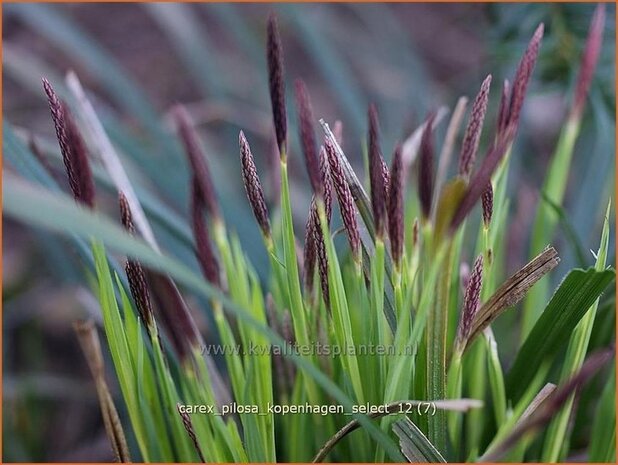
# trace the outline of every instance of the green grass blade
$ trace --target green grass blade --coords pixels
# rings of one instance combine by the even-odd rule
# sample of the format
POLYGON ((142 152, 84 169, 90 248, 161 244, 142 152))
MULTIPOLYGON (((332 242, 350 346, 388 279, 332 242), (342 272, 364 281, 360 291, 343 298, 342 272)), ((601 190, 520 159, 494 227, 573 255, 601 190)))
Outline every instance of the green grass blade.
MULTIPOLYGON (((599 301, 598 298, 582 318, 571 335, 565 358, 562 367, 560 382, 564 382, 581 368, 586 355, 599 301)), ((567 429, 572 410, 574 398, 572 396, 557 414, 550 424, 547 435, 545 439, 542 460, 548 462, 555 462, 559 460, 563 445, 568 440, 567 429)), ((609 243, 609 221, 610 205, 608 204, 599 248, 594 269, 600 272, 605 269, 609 243)))
POLYGON ((486 346, 488 367, 487 368, 488 372, 489 384, 492 395, 494 412, 496 425, 501 425, 506 421, 507 407, 504 377, 498 354, 497 343, 490 328, 487 328, 484 335, 484 338, 486 346))
POLYGON ((287 17, 294 26, 297 34, 319 71, 323 75, 325 82, 329 82, 333 91, 332 95, 339 99, 346 114, 346 118, 356 134, 364 133, 365 127, 364 115, 366 110, 365 98, 356 84, 357 80, 353 78, 351 70, 329 43, 328 38, 327 17, 322 15, 317 23, 306 14, 302 14, 297 10, 295 5, 286 4, 281 7, 286 12, 287 17), (321 25, 322 33, 316 28, 316 24, 321 25))
POLYGON ((147 435, 135 389, 135 369, 131 357, 126 334, 116 299, 112 278, 104 248, 100 241, 92 240, 92 249, 96 266, 98 286, 98 295, 103 315, 103 320, 108 343, 120 385, 134 431, 144 461, 150 461, 150 450, 147 435))
MULTIPOLYGON (((554 234, 559 218, 553 206, 561 206, 562 204, 570 170, 570 164, 575 143, 579 133, 580 122, 570 119, 564 126, 562 131, 542 188, 549 202, 542 202, 538 205, 532 233, 530 248, 530 255, 534 256, 552 242, 554 234)), ((525 300, 522 326, 521 341, 523 342, 531 330, 539 317, 545 301, 549 293, 549 282, 547 276, 530 290, 525 300)))
POLYGON ((445 463, 446 461, 439 452, 425 436, 421 431, 410 419, 406 417, 393 425, 393 430, 399 438, 402 451, 409 462, 441 463, 445 463))
POLYGON ((52 43, 81 62, 107 89, 121 107, 141 118, 148 128, 160 133, 159 122, 153 107, 147 100, 142 90, 121 68, 117 61, 83 30, 63 14, 58 7, 44 4, 13 4, 4 10, 7 15, 16 15, 28 25, 52 43))
POLYGON ((507 376, 507 393, 512 400, 517 401, 521 396, 534 376, 538 367, 545 361, 554 357, 564 345, 585 313, 607 287, 615 278, 615 271, 611 269, 600 271, 591 268, 587 270, 576 269, 571 271, 560 285, 518 353, 514 363, 507 376))
POLYGON ((616 371, 615 366, 612 369, 609 379, 602 392, 598 405, 596 409, 590 437, 591 438, 589 448, 588 461, 593 463, 598 462, 616 463, 616 403, 615 399, 616 387, 616 371))
MULTIPOLYGON (((220 300, 225 307, 239 319, 263 334, 275 345, 285 346, 286 342, 271 329, 257 321, 246 309, 237 305, 207 283, 199 276, 177 261, 154 251, 143 242, 129 235, 121 228, 105 217, 76 205, 72 200, 65 196, 51 196, 47 193, 12 176, 5 176, 3 184, 3 202, 4 212, 11 217, 35 226, 58 232, 76 234, 82 237, 96 237, 118 252, 130 255, 141 261, 144 266, 166 273, 175 279, 178 283, 189 287, 203 296, 220 300)), ((354 402, 325 374, 317 368, 307 357, 286 351, 287 356, 316 383, 322 387, 332 398, 340 403, 347 411, 351 411, 354 402)), ((387 455, 394 461, 402 461, 403 457, 389 436, 376 427, 366 415, 356 414, 354 415, 366 430, 385 450, 387 455)))
POLYGON ((220 67, 217 62, 218 55, 213 53, 208 38, 204 33, 193 9, 195 5, 168 3, 150 3, 142 5, 168 37, 170 43, 189 72, 193 76, 193 80, 202 93, 203 97, 211 97, 220 98, 226 91, 225 86, 229 82, 225 79, 220 79, 220 67))

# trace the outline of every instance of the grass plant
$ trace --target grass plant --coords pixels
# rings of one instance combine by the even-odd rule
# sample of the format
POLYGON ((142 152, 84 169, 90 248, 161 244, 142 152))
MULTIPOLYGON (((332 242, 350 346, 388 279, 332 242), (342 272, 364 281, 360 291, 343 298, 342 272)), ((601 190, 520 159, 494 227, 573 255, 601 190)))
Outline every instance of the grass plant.
MULTIPOLYGON (((505 188, 522 109, 545 32, 542 23, 534 32, 511 81, 502 86, 497 117, 491 122, 487 110, 493 93, 489 74, 472 101, 453 177, 447 178, 467 100, 460 98, 436 166, 438 112, 431 112, 416 133, 416 144, 396 143, 390 168, 383 154, 378 107, 370 105, 367 114, 367 177, 354 172, 340 136, 341 122, 333 133, 312 106, 308 86, 300 79, 294 84, 300 154, 290 150, 283 46, 275 16, 270 15, 266 30, 267 77, 278 162, 274 168, 281 183, 278 202, 267 202, 249 139, 241 130, 237 150, 245 190, 270 267, 266 276, 259 275, 220 205, 209 166, 209 152, 194 127, 190 112, 178 105, 171 113, 178 137, 157 132, 168 147, 185 152, 190 171, 188 218, 153 207, 152 196, 133 184, 74 73, 66 80, 76 99, 64 101, 45 78, 43 84, 73 200, 63 193, 55 177, 10 126, 5 126, 4 147, 20 175, 6 172, 3 187, 5 213, 14 219, 72 236, 90 273, 89 281, 101 307, 104 332, 126 413, 121 424, 102 372, 100 348, 91 322, 76 327, 94 375, 106 429, 118 461, 138 459, 155 462, 398 461, 560 461, 573 455, 571 422, 582 386, 614 359, 613 347, 589 350, 600 298, 616 277, 613 268, 607 267, 610 235, 608 207, 597 253, 589 268, 570 270, 550 296, 547 277, 561 260, 551 243, 558 223, 555 210, 540 202, 534 226, 529 261, 513 274, 503 270, 509 203, 505 188), (289 166, 291 157, 303 157, 313 195, 304 231, 296 222, 289 166), (507 367, 492 326, 505 311, 513 312, 524 301, 522 335, 507 367), (180 238, 193 251, 201 274, 160 247, 151 222, 180 238), (198 296, 215 324, 207 339, 201 334, 185 296, 198 296), (100 212, 96 197, 103 186, 119 197, 118 220, 100 212), (483 134, 490 133, 483 157, 477 157, 483 134), (129 452, 125 435, 134 439, 135 449, 129 452), (343 228, 339 231, 333 225, 338 211, 343 228), (93 161, 93 152, 100 154, 103 170, 93 161)), ((573 103, 542 188, 552 204, 561 205, 586 98, 599 50, 605 7, 599 6, 592 23, 573 103)), ((611 388, 599 393, 597 414, 589 440, 589 459, 615 461, 615 403, 611 388)), ((105 74, 120 90, 129 85, 110 69, 105 74)), ((151 126, 157 126, 137 97, 126 104, 144 111, 151 126)), ((172 20, 157 8, 152 11, 165 24, 172 20)), ((194 67, 197 76, 209 69, 194 67)))

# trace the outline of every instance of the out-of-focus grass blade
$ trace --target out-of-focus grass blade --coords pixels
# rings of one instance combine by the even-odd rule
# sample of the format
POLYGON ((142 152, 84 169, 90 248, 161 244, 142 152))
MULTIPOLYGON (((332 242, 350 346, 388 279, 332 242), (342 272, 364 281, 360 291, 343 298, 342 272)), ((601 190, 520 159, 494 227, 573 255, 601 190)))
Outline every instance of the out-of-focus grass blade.
MULTIPOLYGON (((579 121, 568 120, 562 130, 543 185, 542 190, 551 203, 547 202, 542 202, 538 204, 532 231, 530 246, 530 253, 534 255, 552 241, 559 218, 552 205, 562 205, 568 179, 570 164, 576 139, 579 133, 579 121)), ((544 301, 549 293, 549 282, 547 278, 540 281, 527 295, 524 303, 521 340, 526 338, 539 317, 544 301)))
POLYGON ((614 365, 611 371, 609 379, 603 390, 597 407, 595 413, 590 438, 589 452, 587 460, 592 463, 599 462, 616 463, 616 404, 615 400, 616 386, 616 369, 614 365))
POLYGON ((556 413, 572 395, 594 376, 597 372, 614 357, 614 348, 597 351, 591 355, 576 373, 560 385, 542 400, 538 402, 538 396, 526 410, 510 433, 501 441, 493 445, 489 449, 478 461, 485 462, 492 462, 502 458, 504 454, 519 444, 520 448, 516 449, 514 453, 519 453, 519 457, 514 458, 513 462, 521 461, 529 440, 546 424, 553 418, 556 413))
POLYGON ((219 98, 229 90, 226 85, 229 81, 221 78, 221 71, 218 62, 218 54, 213 52, 208 38, 201 29, 201 24, 196 20, 194 5, 176 3, 146 3, 142 5, 168 37, 172 46, 192 76, 196 86, 201 90, 203 97, 215 97, 219 98))
MULTIPOLYGON (((576 169, 578 173, 583 172, 583 177, 577 177, 581 182, 574 183, 570 209, 573 228, 584 243, 593 243, 596 239, 597 229, 593 225, 600 226, 599 221, 604 203, 603 198, 607 196, 609 191, 614 192, 615 177, 606 175, 614 172, 615 164, 615 139, 606 135, 615 133, 615 121, 606 109, 599 90, 593 85, 590 94, 590 131, 587 124, 583 123, 580 146, 585 147, 591 147, 589 153, 579 161, 577 156, 574 161, 580 164, 576 169)), ((563 258, 566 265, 571 263, 568 253, 563 258)))
MULTIPOLYGON (((379 63, 384 61, 391 65, 405 76, 403 92, 395 97, 387 100, 389 112, 383 116, 386 120, 385 129, 391 128, 390 134, 385 134, 385 139, 397 137, 402 118, 407 117, 412 109, 420 117, 429 106, 431 91, 430 81, 425 61, 421 59, 414 47, 414 43, 410 40, 404 19, 399 17, 395 9, 391 5, 379 3, 365 3, 361 4, 351 3, 346 6, 356 13, 363 22, 362 26, 368 30, 366 45, 372 45, 365 54, 358 54, 349 49, 359 66, 366 65, 368 56, 379 57, 379 63)), ((373 67, 376 63, 375 59, 370 62, 373 67)))
POLYGON ((572 248, 572 252, 575 256, 579 267, 584 267, 587 261, 586 258, 585 250, 579 237, 575 229, 570 222, 564 209, 559 205, 555 203, 543 192, 541 192, 542 201, 547 203, 547 204, 554 212, 558 216, 560 224, 563 228, 563 232, 572 248))
POLYGON ((137 198, 133 187, 115 149, 103 127, 77 76, 74 72, 69 72, 66 78, 67 86, 74 96, 88 136, 95 150, 98 154, 108 174, 119 192, 123 192, 128 202, 135 224, 143 237, 157 252, 159 248, 151 228, 140 203, 137 198))
MULTIPOLYGON (((561 381, 566 381, 570 376, 582 367, 587 350, 599 302, 598 298, 588 310, 574 330, 569 341, 565 359, 562 366, 561 381)), ((560 459, 563 443, 568 440, 567 428, 573 405, 574 398, 570 398, 566 403, 564 408, 558 412, 550 425, 544 447, 542 459, 546 462, 555 462, 560 459)), ((610 205, 608 204, 599 248, 595 265, 596 271, 602 271, 605 267, 609 241, 609 221, 610 205)))
MULTIPOLYGON (((207 13, 215 16, 220 23, 224 25, 227 33, 232 35, 237 43, 244 52, 247 57, 263 67, 265 58, 265 53, 262 44, 251 29, 251 25, 239 10, 238 6, 232 3, 202 3, 197 4, 204 9, 207 13)), ((265 73, 260 73, 261 78, 264 85, 263 89, 267 88, 267 82, 265 73)))
POLYGON ((67 97, 67 92, 60 73, 53 69, 37 56, 18 46, 6 40, 3 44, 3 52, 2 56, 3 70, 6 74, 5 76, 9 77, 21 86, 31 91, 42 99, 45 99, 45 95, 42 89, 41 81, 41 77, 45 76, 53 85, 56 92, 63 98, 67 97))
MULTIPOLYGON (((17 171, 20 175, 29 180, 39 184, 54 192, 61 192, 61 189, 53 178, 40 163, 25 144, 16 135, 12 127, 8 122, 3 121, 3 139, 2 143, 4 160, 17 171)), ((73 240, 79 255, 90 268, 94 271, 94 262, 87 243, 81 238, 74 235, 70 234, 73 240)), ((117 273, 121 269, 116 261, 112 260, 112 266, 117 273)), ((127 282, 125 277, 122 281, 126 288, 127 282)))
POLYGON ((114 98, 119 105, 140 118, 148 129, 156 133, 160 133, 159 123, 154 109, 148 101, 141 89, 121 68, 114 57, 107 52, 92 38, 76 24, 64 15, 57 6, 29 3, 5 5, 4 11, 7 16, 13 15, 17 16, 39 34, 71 56, 82 63, 93 76, 97 77, 114 98))
POLYGON ((302 13, 298 10, 296 5, 286 4, 281 4, 280 8, 286 13, 286 17, 295 27, 296 34, 302 42, 326 82, 328 82, 334 96, 339 100, 346 115, 346 124, 350 125, 355 134, 364 134, 365 128, 366 101, 356 83, 358 82, 349 68, 329 43, 327 31, 329 27, 327 15, 321 15, 318 22, 312 14, 302 13))
MULTIPOLYGON (((97 106, 97 110, 100 116, 105 129, 110 136, 114 144, 126 154, 139 168, 139 173, 133 170, 132 174, 144 175, 148 176, 162 193, 177 206, 182 206, 185 201, 185 187, 187 176, 186 166, 175 162, 174 158, 169 156, 171 152, 162 151, 158 154, 153 154, 153 147, 143 139, 137 137, 127 130, 126 123, 122 122, 106 108, 97 106), (161 163, 174 169, 162 169, 161 163)), ((12 46, 6 46, 3 55, 3 66, 9 76, 40 100, 46 106, 45 97, 41 84, 41 77, 46 76, 54 86, 59 95, 71 102, 73 97, 66 87, 64 82, 55 69, 39 57, 12 46)), ((167 142, 174 142, 172 138, 165 135, 167 142)), ((59 150, 54 142, 54 150, 59 150)))
POLYGON ((157 177, 158 185, 165 186, 169 183, 177 189, 186 181, 184 165, 179 166, 178 159, 182 157, 178 142, 162 127, 158 114, 146 97, 141 87, 128 76, 114 57, 105 50, 90 36, 64 14, 58 6, 38 3, 6 5, 4 10, 7 15, 16 15, 29 26, 76 61, 107 90, 117 105, 137 118, 150 137, 143 139, 142 144, 156 160, 160 173, 165 173, 165 178, 157 177))
POLYGON ((20 139, 16 135, 11 124, 5 120, 3 123, 3 138, 2 143, 3 149, 3 153, 9 165, 21 175, 31 180, 36 182, 49 189, 59 191, 61 190, 54 179, 38 161, 32 153, 20 139))
POLYGON ((392 428, 394 432, 398 437, 401 450, 409 462, 418 463, 445 463, 446 461, 435 447, 431 443, 421 431, 409 418, 405 417, 404 419, 400 420, 393 424, 392 428))
POLYGON ((510 399, 517 401, 527 388, 530 382, 534 377, 537 369, 542 363, 555 356, 561 348, 567 343, 568 339, 583 316, 605 289, 615 278, 615 272, 612 268, 599 272, 592 267, 587 270, 577 269, 572 270, 562 282, 525 341, 518 353, 514 363, 507 376, 507 394, 510 399))
MULTIPOLYGON (((205 297, 220 300, 226 309, 235 315, 239 320, 263 334, 274 344, 281 347, 286 346, 286 341, 269 327, 253 318, 250 312, 231 301, 219 290, 214 288, 199 275, 174 259, 157 253, 142 241, 131 236, 118 226, 105 217, 77 205, 66 196, 51 196, 46 192, 10 175, 4 177, 3 190, 4 212, 9 216, 31 225, 62 233, 73 233, 83 237, 93 237, 102 241, 118 252, 130 255, 141 261, 143 265, 167 274, 177 282, 190 288, 205 297)), ((285 355, 301 369, 307 372, 331 397, 342 405, 346 411, 352 411, 353 401, 331 379, 302 356, 293 351, 285 351, 285 355)), ((371 436, 383 447, 390 459, 400 462, 403 458, 391 438, 374 425, 367 416, 358 414, 356 418, 371 436)))
MULTIPOLYGON (((185 220, 150 192, 134 184, 137 197, 149 217, 158 225, 166 230, 174 240, 170 247, 176 255, 181 255, 179 248, 192 250, 193 242, 191 232, 185 220)), ((47 173, 14 130, 9 123, 4 122, 3 137, 4 153, 10 164, 16 168, 19 174, 29 180, 34 181, 52 190, 61 191, 54 179, 47 173)), ((94 163, 91 167, 96 183, 116 196, 117 189, 107 173, 94 163)), ((45 155, 49 155, 52 166, 57 166, 63 169, 60 153, 56 146, 52 147, 50 142, 40 139, 36 140, 45 155)), ((91 256, 87 246, 85 256, 91 256)))

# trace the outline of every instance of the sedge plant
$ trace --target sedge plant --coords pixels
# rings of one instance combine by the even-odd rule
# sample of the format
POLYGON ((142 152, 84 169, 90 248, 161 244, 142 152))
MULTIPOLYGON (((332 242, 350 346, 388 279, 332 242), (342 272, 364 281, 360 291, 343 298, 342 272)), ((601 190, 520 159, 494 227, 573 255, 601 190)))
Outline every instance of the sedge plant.
MULTIPOLYGON (((504 239, 509 227, 508 172, 523 105, 542 41, 543 24, 535 30, 512 80, 502 84, 496 121, 487 118, 493 78, 489 74, 472 102, 459 153, 455 176, 446 178, 467 102, 460 98, 435 168, 438 112, 431 112, 413 137, 395 146, 390 167, 384 159, 377 106, 368 106, 366 155, 369 183, 361 183, 345 150, 339 121, 333 126, 316 118, 308 87, 300 78, 293 85, 302 155, 290 152, 284 50, 274 15, 267 22, 266 59, 277 158, 275 179, 280 179, 279 201, 268 206, 248 136, 241 130, 236 147, 245 191, 269 259, 269 275, 259 277, 219 205, 205 150, 188 110, 179 104, 170 112, 190 168, 187 229, 201 276, 159 250, 137 189, 125 194, 127 177, 118 177, 119 164, 105 165, 117 192, 121 228, 98 212, 89 149, 77 118, 47 80, 43 82, 71 191, 78 204, 52 198, 10 175, 4 182, 6 213, 33 224, 67 231, 86 243, 93 271, 88 277, 100 305, 107 345, 120 388, 125 422, 121 422, 102 371, 99 343, 90 322, 76 326, 95 379, 108 435, 117 459, 168 462, 422 461, 555 460, 569 458, 569 418, 576 409, 577 390, 615 357, 611 346, 587 353, 601 294, 614 281, 614 269, 608 268, 609 206, 595 261, 590 268, 570 270, 550 298, 546 289, 530 296, 560 262, 558 250, 551 246, 556 220, 540 205, 533 231, 532 253, 525 266, 503 279, 504 239), (502 313, 518 305, 526 299, 523 334, 507 371, 492 324, 502 313), (299 226, 291 195, 289 159, 302 156, 313 193, 303 231, 299 226), (215 325, 207 339, 201 334, 186 296, 193 293, 205 303, 215 325), (477 162, 483 130, 491 134, 483 157, 477 162), (27 205, 43 206, 45 212, 36 216, 27 205), (333 224, 337 210, 343 227, 335 232, 333 224), (54 219, 63 215, 72 219, 62 225, 54 219), (113 250, 126 257, 121 267, 113 250), (471 212, 481 209, 478 225, 471 212)), ((573 104, 543 187, 555 203, 561 203, 574 145, 599 48, 604 6, 599 7, 594 17, 573 104)), ((602 394, 590 441, 591 452, 598 461, 615 461, 615 400, 608 389, 602 394)), ((85 124, 91 144, 100 144, 102 127, 85 124)), ((79 114, 90 105, 83 93, 77 103, 79 114)))

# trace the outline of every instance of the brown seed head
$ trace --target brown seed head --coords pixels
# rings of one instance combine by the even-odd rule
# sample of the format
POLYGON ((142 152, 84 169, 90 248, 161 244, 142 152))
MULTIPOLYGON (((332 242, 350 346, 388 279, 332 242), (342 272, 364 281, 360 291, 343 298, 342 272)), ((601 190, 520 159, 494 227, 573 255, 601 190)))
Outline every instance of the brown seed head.
POLYGON ((269 184, 268 195, 269 205, 278 205, 280 201, 281 178, 280 161, 280 155, 277 143, 276 136, 273 131, 270 140, 268 154, 266 158, 267 163, 269 184))
POLYGON ((388 199, 389 195, 390 185, 390 174, 388 166, 382 157, 380 159, 381 164, 384 189, 385 194, 385 198, 388 199))
POLYGON ((403 252, 404 230, 403 216, 404 216, 403 206, 404 194, 404 179, 401 144, 398 144, 394 152, 390 176, 390 185, 388 193, 388 225, 392 258, 396 266, 400 265, 403 252))
POLYGON ((305 84, 302 80, 298 79, 295 84, 295 91, 298 114, 300 136, 302 148, 304 154, 306 166, 313 191, 317 197, 322 198, 323 192, 323 187, 321 181, 318 153, 315 138, 313 123, 313 111, 311 105, 310 98, 305 84))
POLYGON ((356 211, 354 201, 349 186, 346 181, 344 172, 334 146, 328 137, 325 141, 325 150, 330 166, 330 171, 331 177, 337 196, 341 214, 348 238, 354 259, 358 262, 361 258, 360 237, 356 215, 356 211))
POLYGON ((313 241, 315 245, 315 251, 317 258, 318 271, 323 298, 327 308, 330 308, 329 284, 328 279, 328 260, 324 238, 320 224, 319 216, 315 199, 313 199, 311 213, 312 211, 312 219, 314 223, 314 226, 312 230, 313 236, 313 241))
POLYGON ((579 71, 571 113, 573 118, 580 118, 585 104, 587 94, 590 87, 598 60, 603 40, 603 32, 605 24, 605 5, 601 3, 596 8, 591 22, 587 39, 579 71))
POLYGON ((273 119, 279 152, 281 156, 286 153, 287 137, 287 123, 285 99, 285 85, 284 72, 283 51, 277 23, 277 19, 274 13, 268 17, 267 36, 267 56, 269 87, 273 119))
POLYGON ((168 335, 180 359, 184 361, 190 357, 192 350, 203 347, 203 340, 192 315, 178 288, 174 282, 169 276, 151 270, 145 269, 148 283, 155 301, 158 312, 158 319, 168 335))
POLYGON ((432 129, 435 113, 429 117, 422 134, 419 152, 418 183, 418 190, 422 213, 425 219, 430 218, 431 207, 433 194, 434 172, 434 151, 432 139, 432 129))
POLYGON ((198 456, 202 463, 207 463, 200 447, 189 413, 188 415, 185 410, 181 408, 181 404, 177 402, 177 410, 181 418, 184 427, 198 455, 198 456))
MULTIPOLYGON (((148 331, 154 323, 153 315, 153 311, 145 272, 138 260, 128 259, 125 265, 125 270, 129 284, 131 294, 135 302, 138 311, 143 322, 144 322, 148 331)), ((135 229, 129 204, 127 199, 123 192, 119 192, 119 204, 122 223, 125 228, 131 235, 135 235, 135 229)))
POLYGON ((181 105, 176 105, 172 112, 182 142, 193 173, 193 182, 197 184, 195 187, 199 189, 201 198, 208 214, 216 219, 220 219, 220 213, 212 180, 206 160, 204 151, 193 123, 191 117, 186 109, 181 105))
POLYGON ((521 60, 514 79, 510 103, 508 125, 512 130, 511 136, 513 138, 519 123, 520 115, 527 89, 537 58, 544 31, 544 25, 540 24, 533 35, 521 60))
POLYGON ((305 228, 305 237, 303 253, 304 281, 305 290, 310 293, 313 288, 313 283, 317 253, 316 250, 316 246, 314 242, 315 233, 313 230, 315 227, 315 223, 313 219, 313 209, 314 205, 312 201, 309 214, 305 228))
POLYGON ((386 193, 385 189, 383 161, 380 146, 380 142, 379 125, 377 111, 375 105, 371 104, 368 111, 369 127, 368 141, 371 196, 374 224, 376 237, 382 238, 384 236, 386 211, 386 193))
POLYGON ((499 138, 496 143, 490 148, 481 165, 478 171, 472 179, 464 196, 456 209, 451 221, 450 232, 454 232, 472 209, 482 195, 491 179, 493 173, 504 156, 511 139, 510 135, 512 128, 507 131, 504 137, 499 138))
POLYGON ((485 227, 489 227, 491 221, 493 210, 493 188, 491 182, 489 182, 486 188, 483 192, 481 197, 482 209, 482 214, 483 220, 485 227))
POLYGON ((220 274, 218 261, 211 246, 210 237, 207 225, 203 216, 204 210, 206 210, 206 205, 202 193, 200 182, 196 177, 193 176, 191 202, 191 214, 193 234, 196 245, 195 253, 205 278, 213 285, 220 288, 221 286, 220 274))
POLYGON ((43 87, 47 96, 53 122, 68 178, 70 188, 75 199, 93 209, 95 195, 93 178, 90 167, 85 143, 66 103, 60 100, 48 80, 43 78, 43 87))
POLYGON ((249 145, 242 130, 239 135, 239 139, 241 166, 243 180, 249 203, 252 209, 257 222, 264 236, 270 238, 271 234, 268 210, 265 201, 262 187, 259 179, 251 150, 249 145))
POLYGON ((462 145, 460 157, 459 174, 465 178, 468 179, 473 168, 482 130, 487 108, 490 87, 492 76, 488 75, 482 84, 480 90, 473 103, 471 112, 462 145))
POLYGON ((119 192, 119 206, 121 217, 121 221, 123 225, 131 235, 135 235, 135 228, 132 217, 132 213, 127 199, 123 192, 119 192))
POLYGON ((305 239, 305 244, 303 252, 304 272, 304 283, 306 292, 311 293, 313 289, 314 276, 316 264, 317 264, 321 287, 324 300, 328 308, 329 305, 328 268, 328 262, 324 240, 321 229, 317 205, 315 197, 313 197, 311 203, 309 215, 306 226, 305 239))
POLYGON ((482 285, 483 265, 483 256, 481 253, 475 261, 467 283, 464 297, 463 306, 458 327, 457 336, 457 342, 459 346, 463 348, 472 328, 472 324, 480 303, 480 294, 482 285))
POLYGON ((508 123, 509 115, 510 93, 510 84, 508 79, 504 79, 503 85, 499 107, 498 114, 497 131, 497 138, 502 137, 506 129, 508 123))
POLYGON ((328 159, 324 146, 321 146, 319 154, 320 168, 320 172, 323 188, 323 196, 325 211, 327 222, 330 226, 332 215, 332 182, 328 159))
POLYGON ((486 302, 481 305, 474 315, 469 332, 469 335, 464 342, 469 345, 469 343, 498 317, 506 309, 515 305, 522 299, 533 285, 546 274, 558 265, 560 260, 556 251, 551 247, 549 247, 541 253, 503 283, 486 302))

